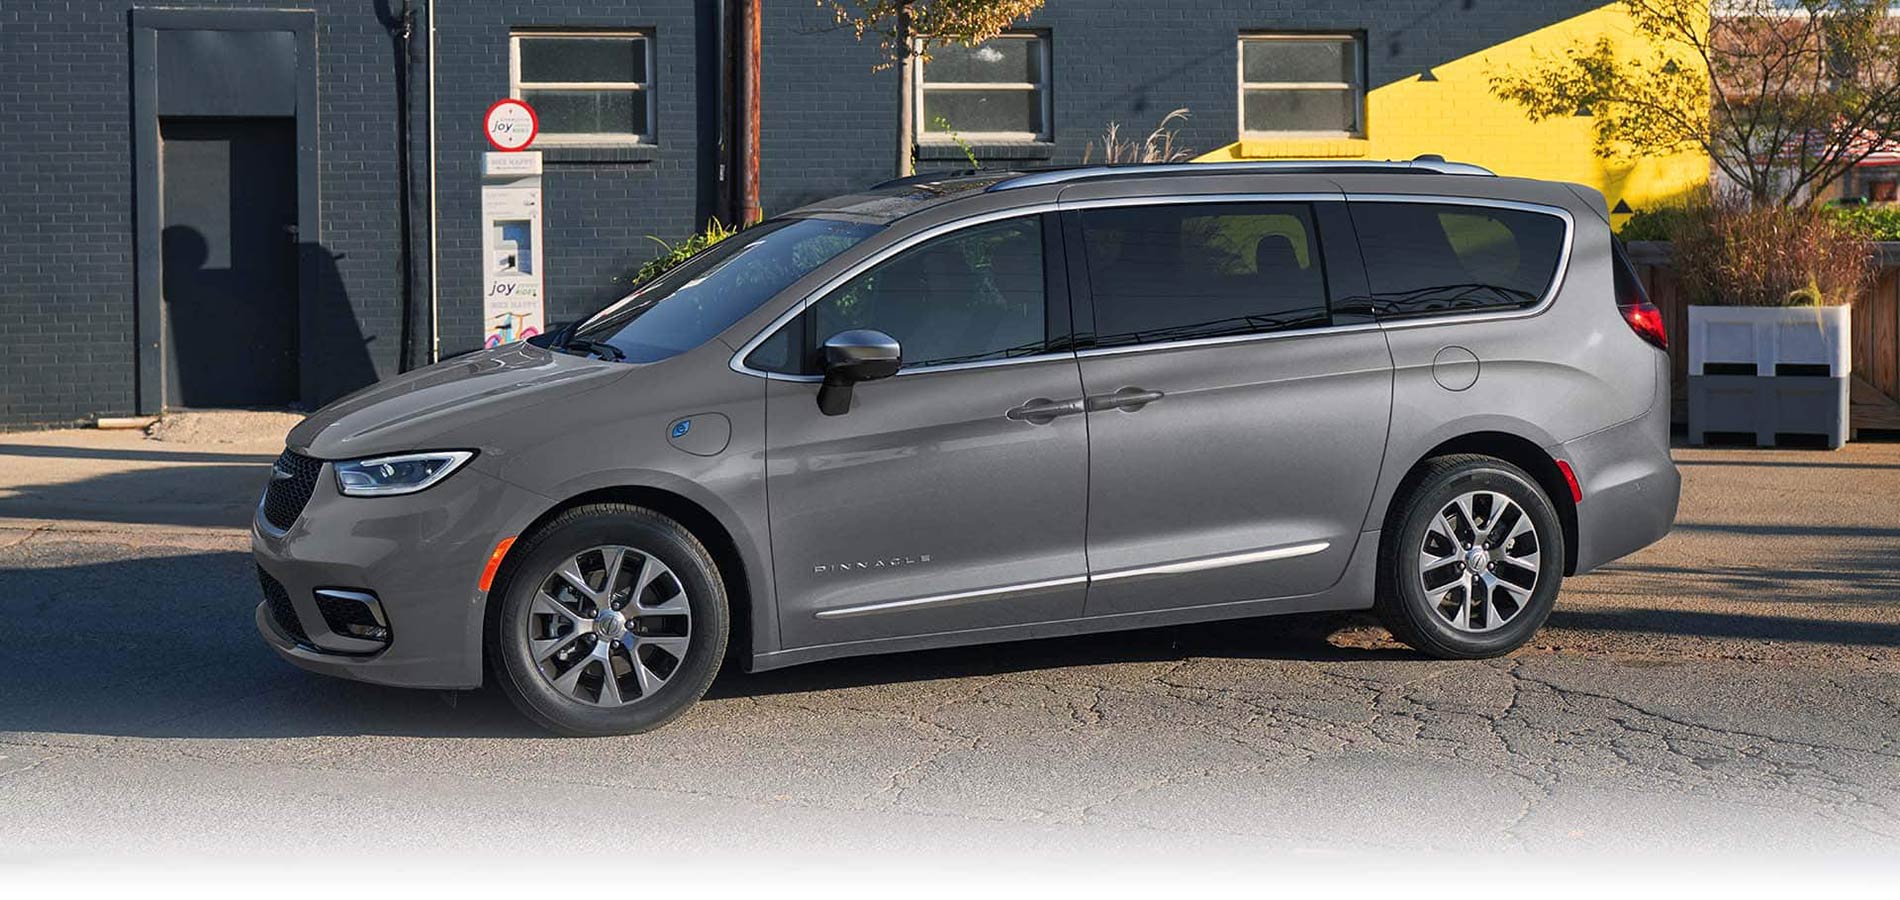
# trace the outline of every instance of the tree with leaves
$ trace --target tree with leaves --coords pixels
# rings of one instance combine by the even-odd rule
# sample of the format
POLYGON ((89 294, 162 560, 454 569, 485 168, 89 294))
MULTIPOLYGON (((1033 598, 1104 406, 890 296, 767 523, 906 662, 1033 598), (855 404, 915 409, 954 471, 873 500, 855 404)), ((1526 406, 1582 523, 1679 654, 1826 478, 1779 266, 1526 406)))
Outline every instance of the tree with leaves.
POLYGON ((929 49, 952 44, 973 47, 991 39, 1043 6, 1044 0, 817 0, 820 7, 830 6, 839 25, 851 29, 859 40, 875 39, 885 58, 879 69, 899 68, 904 86, 901 95, 898 175, 907 175, 912 172, 916 115, 913 66, 918 59, 928 59, 929 49))
POLYGON ((1534 121, 1573 115, 1593 115, 1597 154, 1619 161, 1700 149, 1754 206, 1810 206, 1819 189, 1841 178, 1872 153, 1900 139, 1900 20, 1891 18, 1897 0, 1619 0, 1649 49, 1633 54, 1607 37, 1577 43, 1530 66, 1492 73, 1493 95, 1518 103, 1534 121))

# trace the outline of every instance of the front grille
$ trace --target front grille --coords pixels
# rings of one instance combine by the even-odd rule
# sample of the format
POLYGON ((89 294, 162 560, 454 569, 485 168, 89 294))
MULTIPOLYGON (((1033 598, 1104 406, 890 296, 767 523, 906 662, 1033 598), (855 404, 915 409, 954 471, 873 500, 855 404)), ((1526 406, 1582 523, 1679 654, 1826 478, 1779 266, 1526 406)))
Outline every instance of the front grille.
POLYGON ((257 571, 261 587, 271 614, 278 627, 300 644, 310 644, 308 636, 299 619, 285 587, 275 578, 259 567, 257 571))
POLYGON ((322 467, 321 461, 285 450, 273 465, 272 476, 264 497, 264 517, 271 525, 280 530, 287 529, 296 521, 312 496, 322 467))

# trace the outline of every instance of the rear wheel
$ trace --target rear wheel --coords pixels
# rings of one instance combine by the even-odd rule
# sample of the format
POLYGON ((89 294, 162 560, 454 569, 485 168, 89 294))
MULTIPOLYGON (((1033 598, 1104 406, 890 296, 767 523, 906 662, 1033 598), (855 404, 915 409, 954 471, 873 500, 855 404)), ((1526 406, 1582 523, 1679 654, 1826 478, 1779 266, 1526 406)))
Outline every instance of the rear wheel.
POLYGON ((568 510, 536 531, 515 550, 489 631, 491 655, 501 687, 527 715, 550 730, 577 735, 627 734, 656 729, 683 714, 709 687, 724 654, 728 628, 727 598, 716 565, 701 543, 680 524, 643 507, 603 503, 568 510))
POLYGON ((1554 606, 1565 564, 1561 523, 1548 497, 1531 477, 1506 461, 1484 456, 1460 455, 1432 459, 1395 504, 1382 536, 1378 614, 1397 638, 1421 652, 1443 658, 1485 658, 1503 655, 1523 645, 1542 626, 1554 606))

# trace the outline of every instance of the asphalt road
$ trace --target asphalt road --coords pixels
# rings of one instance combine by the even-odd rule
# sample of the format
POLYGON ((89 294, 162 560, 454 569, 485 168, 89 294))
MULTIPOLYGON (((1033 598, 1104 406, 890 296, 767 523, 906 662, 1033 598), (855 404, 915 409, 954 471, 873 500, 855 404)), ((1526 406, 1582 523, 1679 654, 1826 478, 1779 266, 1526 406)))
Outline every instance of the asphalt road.
POLYGON ((241 445, 177 448, 132 437, 0 435, 0 859, 59 859, 103 846, 132 857, 455 853, 551 860, 609 839, 644 853, 678 852, 748 857, 1039 858, 1070 853, 1156 859, 1175 854, 1382 859, 1395 854, 1478 861, 1577 857, 1896 860, 1900 831, 1900 444, 1856 444, 1839 453, 1679 450, 1687 487, 1678 532, 1644 553, 1570 583, 1540 640, 1508 659, 1457 664, 1419 659, 1355 616, 1307 616, 835 662, 758 675, 726 672, 696 711, 658 734, 565 741, 536 735, 498 695, 406 692, 319 678, 277 662, 251 631, 256 586, 239 522, 271 449, 241 445))

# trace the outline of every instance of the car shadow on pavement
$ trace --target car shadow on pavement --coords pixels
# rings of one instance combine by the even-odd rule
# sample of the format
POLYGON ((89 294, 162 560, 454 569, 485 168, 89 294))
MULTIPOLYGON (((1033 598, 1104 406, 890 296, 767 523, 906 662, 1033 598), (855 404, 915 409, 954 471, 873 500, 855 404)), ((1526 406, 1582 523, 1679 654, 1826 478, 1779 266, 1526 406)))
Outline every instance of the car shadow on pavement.
MULTIPOLYGON (((307 674, 276 658, 254 631, 253 609, 259 597, 252 560, 241 551, 193 552, 124 558, 123 549, 46 537, 8 551, 13 561, 0 571, 0 732, 18 736, 69 735, 197 739, 284 738, 335 735, 526 738, 544 737, 493 690, 457 693, 388 688, 307 674)), ((710 698, 759 697, 1040 670, 1197 659, 1351 662, 1420 659, 1406 650, 1339 647, 1327 640, 1339 627, 1364 621, 1362 616, 1314 614, 836 660, 756 674, 729 664, 711 689, 710 698)), ((1560 610, 1552 623, 1568 627, 1825 643, 1900 646, 1900 634, 1889 626, 1786 616, 1659 610, 1560 610)))
POLYGON ((1370 621, 1364 614, 1310 613, 1251 619, 838 659, 750 675, 730 665, 708 693, 709 698, 799 693, 921 681, 1001 675, 1040 670, 1134 663, 1167 663, 1199 658, 1312 662, 1333 662, 1423 658, 1407 650, 1340 647, 1328 642, 1328 637, 1343 626, 1370 621))
MULTIPOLYGON (((437 737, 543 737, 494 690, 456 692, 408 690, 346 681, 304 672, 278 659, 255 632, 253 612, 260 597, 251 556, 239 550, 96 559, 124 549, 39 538, 0 571, 0 710, 0 733, 191 739, 280 738, 334 735, 377 735, 437 737)), ((1248 622, 1191 626, 831 661, 753 675, 729 663, 709 693, 711 699, 795 693, 1054 668, 1219 657, 1334 660, 1404 656, 1397 651, 1343 649, 1325 642, 1339 616, 1299 616, 1248 622)))

